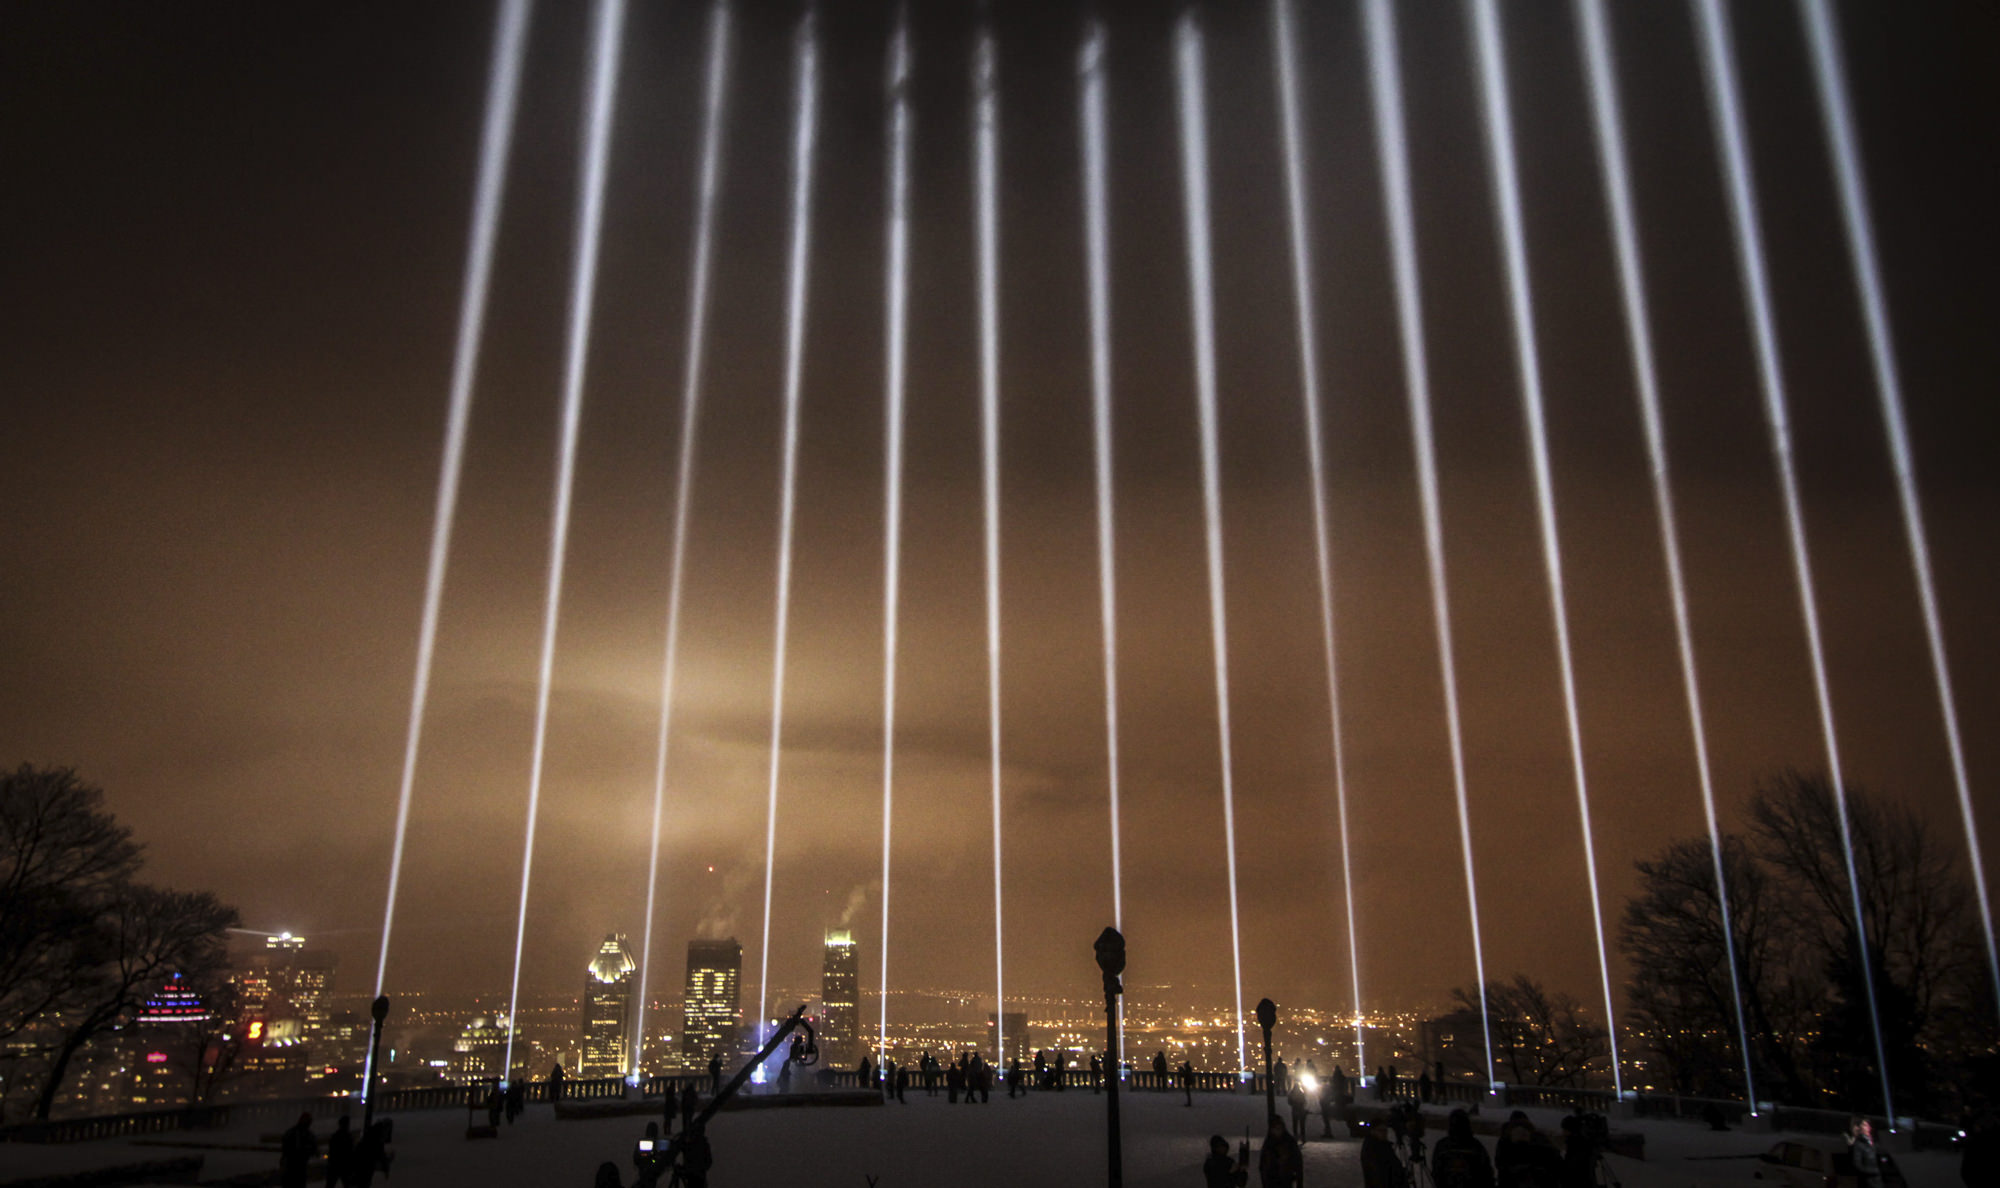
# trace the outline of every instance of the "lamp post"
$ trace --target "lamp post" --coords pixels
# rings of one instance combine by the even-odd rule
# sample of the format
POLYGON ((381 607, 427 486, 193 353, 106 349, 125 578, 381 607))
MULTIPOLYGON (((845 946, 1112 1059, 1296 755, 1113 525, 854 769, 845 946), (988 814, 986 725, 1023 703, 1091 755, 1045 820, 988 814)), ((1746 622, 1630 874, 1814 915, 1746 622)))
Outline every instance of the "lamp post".
POLYGON ((1275 1113, 1275 1088, 1272 1076, 1272 1051, 1271 1034, 1276 1021, 1276 1006, 1269 998, 1263 998, 1257 1004, 1255 1010, 1257 1020, 1262 1030, 1263 1042, 1267 1107, 1267 1118, 1275 1113))
POLYGON ((374 999, 371 1005, 372 1029, 369 1055, 366 1065, 366 1074, 363 1089, 364 1110, 362 1132, 366 1134, 372 1121, 375 1098, 375 1086, 383 1028, 390 1005, 390 999, 384 994, 374 999))
POLYGON ((1106 927, 1094 943, 1096 961, 1102 972, 1107 1018, 1107 1059, 1112 1064, 1107 1077, 1108 1180, 1109 1188, 1122 1188, 1122 1162, 1119 1103, 1119 1069, 1116 1064, 1117 1054, 1121 1049, 1118 1031, 1118 999, 1122 992, 1120 977, 1126 966, 1125 939, 1115 927, 1106 927))

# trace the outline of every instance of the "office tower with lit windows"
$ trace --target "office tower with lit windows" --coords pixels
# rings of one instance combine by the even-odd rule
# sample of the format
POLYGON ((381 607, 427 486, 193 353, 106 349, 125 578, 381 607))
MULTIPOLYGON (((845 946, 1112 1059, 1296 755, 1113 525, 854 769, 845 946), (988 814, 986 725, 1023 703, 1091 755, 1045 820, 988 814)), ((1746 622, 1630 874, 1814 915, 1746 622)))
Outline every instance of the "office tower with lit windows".
POLYGON ((607 935, 587 969, 583 996, 582 1041, 578 1075, 586 1078, 623 1076, 632 1071, 630 1047, 637 965, 622 934, 607 935))
POLYGON ((824 1061, 844 1067, 857 1061, 862 1053, 859 1013, 859 952, 848 931, 828 933, 825 941, 822 981, 823 1015, 817 1042, 824 1061))
POLYGON ((239 1064, 243 1071, 280 1077, 265 1086, 274 1089, 286 1079, 317 1080, 346 1055, 328 1033, 337 960, 331 952, 309 948, 305 937, 286 932, 267 937, 264 946, 245 959, 234 978, 246 1045, 239 1064))
POLYGON ((684 1062, 691 1067, 703 1066, 712 1055, 721 1054, 726 1063, 739 1038, 742 1019, 739 991, 742 957, 741 945, 733 938, 718 940, 694 940, 689 943, 681 1049, 684 1062))

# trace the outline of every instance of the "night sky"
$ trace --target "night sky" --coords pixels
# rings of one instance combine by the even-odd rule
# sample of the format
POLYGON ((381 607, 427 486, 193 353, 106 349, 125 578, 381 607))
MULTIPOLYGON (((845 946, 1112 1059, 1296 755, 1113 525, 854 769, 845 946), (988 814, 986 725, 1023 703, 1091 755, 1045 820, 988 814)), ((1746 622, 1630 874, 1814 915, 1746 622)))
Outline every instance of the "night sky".
MULTIPOLYGON (((467 237, 494 9, 489 5, 12 5, 0 14, 0 762, 75 766, 149 847, 148 878, 213 890, 241 908, 246 926, 322 937, 343 952, 346 988, 373 982, 467 237)), ((633 4, 628 17, 527 944, 524 989, 571 989, 609 931, 638 933, 643 905, 685 338, 707 5, 633 4)), ((1004 794, 1008 984, 1011 992, 1094 992, 1089 942, 1111 918, 1103 708, 1074 54, 1082 25, 1056 6, 1000 3, 1004 794)), ((502 993, 508 984, 536 689, 589 5, 544 4, 535 13, 418 783, 389 987, 502 993)), ((1465 11, 1429 4, 1400 13, 1473 826, 1491 975, 1525 969, 1588 1000, 1597 993, 1583 860, 1465 11)), ((1301 4, 1347 774, 1363 981, 1370 1006, 1436 1001, 1474 978, 1359 11, 1349 3, 1301 4)), ((1206 5, 1228 605, 1245 995, 1347 1002, 1331 748, 1268 16, 1261 2, 1206 5)), ((1125 916, 1134 986, 1173 983, 1177 996, 1226 1003, 1231 975, 1213 674, 1168 4, 1108 5, 1125 916)), ((829 4, 772 940, 772 983, 817 983, 818 936, 851 912, 874 989, 881 853, 884 61, 891 8, 829 4)), ((734 932, 752 985, 763 877, 784 331, 793 6, 739 4, 656 932, 655 989, 677 993, 685 941, 701 927, 734 932)), ((1702 812, 1572 11, 1562 2, 1503 6, 1589 773, 1610 912, 1632 887, 1631 861, 1699 830, 1702 812)), ((908 986, 992 987, 990 867, 968 6, 918 5, 915 23, 912 303, 891 980, 908 986)), ((1688 8, 1663 1, 1612 6, 1717 788, 1732 818, 1758 778, 1824 763, 1781 512, 1688 8)), ((2000 806, 2000 479, 1997 479, 1994 11, 1977 4, 1839 7, 1973 785, 1989 834, 2000 806)), ((1791 5, 1732 5, 1839 726, 1850 781, 1908 801, 1958 836, 1950 770, 1805 49, 1791 5)))

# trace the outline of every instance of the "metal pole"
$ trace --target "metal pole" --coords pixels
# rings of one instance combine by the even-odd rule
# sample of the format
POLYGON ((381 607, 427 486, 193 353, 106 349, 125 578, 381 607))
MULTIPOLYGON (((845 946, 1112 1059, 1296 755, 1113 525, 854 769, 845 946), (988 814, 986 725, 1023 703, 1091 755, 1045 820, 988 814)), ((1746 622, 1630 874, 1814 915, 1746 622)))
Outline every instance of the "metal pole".
POLYGON ((1272 1074, 1272 1045, 1271 1034, 1276 1021, 1276 1006, 1269 998, 1264 998, 1256 1005, 1256 1015, 1262 1031, 1265 1069, 1265 1093, 1267 1101, 1267 1125, 1269 1116, 1275 1115, 1275 1087, 1272 1074))
POLYGON ((1103 974, 1107 1021, 1107 1097, 1108 1183, 1111 1188, 1122 1188, 1122 1151, 1119 1097, 1119 1062, 1117 1056, 1120 1050, 1118 999, 1122 992, 1120 977, 1125 966, 1125 941, 1117 928, 1106 927, 1095 943, 1096 960, 1103 974))
POLYGON ((390 999, 385 995, 376 997, 371 1006, 372 1030, 366 1080, 363 1087, 364 1110, 362 1132, 366 1134, 372 1122, 375 1100, 375 1084, 378 1074, 380 1048, 384 1023, 390 1007, 390 999))

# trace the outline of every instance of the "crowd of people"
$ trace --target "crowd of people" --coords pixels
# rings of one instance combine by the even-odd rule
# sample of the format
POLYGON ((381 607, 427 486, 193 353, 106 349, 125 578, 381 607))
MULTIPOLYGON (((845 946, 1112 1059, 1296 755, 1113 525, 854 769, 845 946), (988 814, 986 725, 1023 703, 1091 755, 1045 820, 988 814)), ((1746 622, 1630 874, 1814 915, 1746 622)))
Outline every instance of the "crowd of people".
POLYGON ((314 1118, 310 1112, 302 1112, 295 1124, 284 1132, 280 1140, 280 1181, 282 1188, 305 1188, 317 1161, 324 1183, 331 1188, 370 1188, 377 1173, 387 1176, 393 1159, 393 1125, 391 1119, 378 1119, 357 1134, 349 1115, 340 1116, 326 1142, 323 1161, 319 1142, 313 1130, 314 1118))

